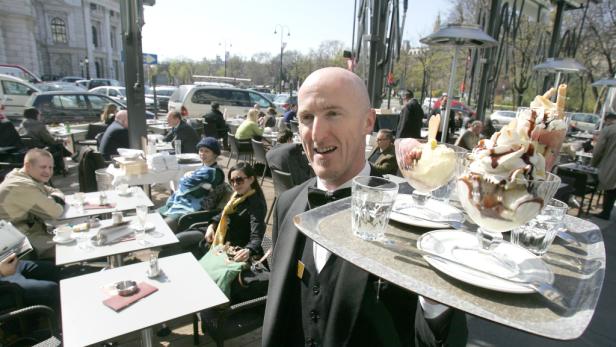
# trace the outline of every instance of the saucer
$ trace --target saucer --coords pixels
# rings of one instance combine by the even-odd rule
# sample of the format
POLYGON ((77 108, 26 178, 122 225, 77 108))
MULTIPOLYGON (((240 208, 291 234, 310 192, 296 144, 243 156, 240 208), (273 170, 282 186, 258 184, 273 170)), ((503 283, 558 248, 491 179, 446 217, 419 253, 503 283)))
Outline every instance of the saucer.
POLYGON ((128 191, 125 193, 118 192, 118 196, 125 197, 130 197, 132 195, 132 191, 128 190, 130 191, 128 191))
POLYGON ((58 244, 67 244, 72 242, 75 241, 75 238, 72 236, 66 239, 61 239, 57 237, 59 236, 54 236, 52 240, 54 242, 58 244))
MULTIPOLYGON (((145 227, 145 231, 147 232, 155 229, 155 225, 149 222, 146 222, 145 227)), ((138 228, 138 223, 137 221, 133 221, 131 224, 131 228, 136 229, 138 228)))

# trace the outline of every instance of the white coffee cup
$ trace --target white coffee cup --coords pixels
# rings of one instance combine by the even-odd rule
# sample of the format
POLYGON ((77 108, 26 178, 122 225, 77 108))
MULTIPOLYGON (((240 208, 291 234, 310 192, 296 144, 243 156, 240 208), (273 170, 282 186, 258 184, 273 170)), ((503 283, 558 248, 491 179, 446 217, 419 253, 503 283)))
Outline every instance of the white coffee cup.
POLYGON ((119 191, 121 195, 127 195, 129 192, 128 187, 129 189, 128 184, 120 184, 118 187, 119 191))
POLYGON ((72 229, 71 227, 66 225, 62 225, 62 226, 57 227, 54 232, 55 232, 56 238, 61 241, 67 240, 71 238, 72 233, 72 229))

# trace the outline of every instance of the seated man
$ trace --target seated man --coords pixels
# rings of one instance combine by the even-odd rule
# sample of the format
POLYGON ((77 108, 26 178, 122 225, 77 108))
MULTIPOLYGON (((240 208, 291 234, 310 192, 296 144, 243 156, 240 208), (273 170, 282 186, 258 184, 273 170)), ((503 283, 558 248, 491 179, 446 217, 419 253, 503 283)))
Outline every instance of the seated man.
MULTIPOLYGON (((19 260, 14 253, 0 262, 0 281, 10 282, 18 285, 23 290, 24 306, 39 305, 45 305, 50 307, 59 312, 59 289, 58 282, 60 278, 56 267, 51 262, 45 261, 37 261, 19 260)), ((0 298, 0 309, 7 308, 12 305, 12 300, 6 295, 0 298)))
POLYGON ((280 133, 275 146, 266 153, 266 158, 270 169, 274 169, 285 172, 291 173, 293 183, 297 185, 306 181, 311 177, 314 177, 314 173, 303 151, 301 144, 297 144, 293 143, 293 133, 287 129, 280 133))
POLYGON ((28 108, 23 111, 24 118, 19 130, 21 134, 32 138, 34 142, 34 146, 42 148, 47 147, 54 157, 54 165, 56 173, 63 173, 66 171, 63 157, 72 155, 61 142, 56 141, 54 138, 49 132, 45 124, 40 120, 41 114, 37 108, 28 108))
POLYGON ((110 160, 112 155, 118 155, 118 148, 129 148, 128 116, 127 110, 121 110, 116 114, 114 122, 108 126, 103 134, 100 142, 99 151, 106 160, 110 160))
POLYGON ((398 166, 396 160, 393 134, 391 130, 387 129, 381 129, 377 134, 376 141, 377 147, 373 150, 368 159, 379 175, 389 174, 394 175, 398 172, 398 166))
POLYGON ((199 141, 199 136, 194 129, 183 120, 180 112, 176 111, 169 111, 167 115, 167 122, 171 129, 164 139, 165 142, 172 142, 176 140, 181 140, 181 149, 182 153, 196 153, 196 146, 199 141))
POLYGON ((458 139, 455 144, 456 145, 466 149, 470 151, 477 145, 480 139, 480 135, 483 129, 483 125, 482 122, 477 120, 472 122, 469 129, 466 130, 458 139))
POLYGON ((28 151, 25 156, 23 168, 11 171, 0 185, 0 219, 9 221, 29 238, 39 258, 50 258, 54 256, 54 245, 51 241, 52 237, 47 231, 45 221, 59 218, 64 211, 64 194, 59 190, 51 187, 46 184, 52 176, 53 168, 53 159, 51 154, 46 150, 35 148, 28 151))
POLYGON ((292 104, 288 107, 290 108, 284 113, 283 118, 286 124, 289 125, 291 121, 296 120, 297 106, 296 104, 292 104))

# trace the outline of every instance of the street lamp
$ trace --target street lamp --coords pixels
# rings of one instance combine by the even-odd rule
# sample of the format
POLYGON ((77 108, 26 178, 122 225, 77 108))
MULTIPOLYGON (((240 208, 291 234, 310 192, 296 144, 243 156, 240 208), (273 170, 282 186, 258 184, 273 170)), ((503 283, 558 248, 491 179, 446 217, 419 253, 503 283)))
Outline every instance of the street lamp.
POLYGON ((86 75, 86 79, 90 80, 89 63, 88 57, 85 57, 83 62, 84 64, 86 75))
POLYGON ((283 40, 284 38, 284 30, 286 29, 287 33, 287 37, 290 37, 290 30, 288 26, 280 24, 276 24, 274 34, 277 34, 278 29, 280 29, 280 92, 282 92, 283 86, 283 54, 284 48, 286 44, 283 40))
MULTIPOLYGON (((224 77, 228 76, 227 75, 227 52, 228 54, 227 47, 227 42, 225 39, 224 44, 224 77)), ((233 46, 232 45, 230 42, 228 45, 229 48, 233 46)), ((219 46, 223 45, 223 43, 219 42, 219 46)))

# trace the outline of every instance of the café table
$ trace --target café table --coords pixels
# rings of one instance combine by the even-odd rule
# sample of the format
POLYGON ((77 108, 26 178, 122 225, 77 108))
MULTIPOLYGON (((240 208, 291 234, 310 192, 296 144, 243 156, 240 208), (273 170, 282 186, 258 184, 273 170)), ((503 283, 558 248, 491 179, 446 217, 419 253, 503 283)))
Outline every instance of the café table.
POLYGON ((136 331, 141 331, 142 346, 152 346, 153 340, 152 327, 164 322, 227 303, 228 299, 210 278, 192 254, 186 253, 158 259, 162 274, 156 279, 147 279, 146 272, 149 263, 143 262, 71 278, 60 281, 63 339, 63 343, 66 347, 90 345, 105 341, 136 331), (110 296, 105 289, 113 283, 124 280, 132 280, 138 283, 145 282, 159 289, 117 313, 101 302, 110 296))
POLYGON ((138 185, 149 186, 158 183, 168 183, 171 181, 177 182, 186 172, 192 171, 197 169, 203 165, 201 162, 196 163, 184 164, 178 164, 177 169, 154 170, 150 169, 145 173, 138 175, 125 175, 123 171, 111 165, 105 170, 113 176, 112 184, 116 186, 123 183, 130 185, 138 185))
MULTIPOLYGON (((429 264, 423 256, 417 252, 417 238, 431 230, 390 221, 385 230, 385 236, 389 242, 368 242, 354 236, 351 229, 351 198, 345 198, 295 216, 294 221, 301 232, 331 252, 362 269, 410 291, 481 318, 533 334, 559 340, 572 340, 578 338, 587 327, 594 313, 605 277, 606 255, 601 230, 593 223, 567 215, 564 221, 567 233, 575 238, 580 244, 571 244, 558 238, 541 259, 554 276, 553 286, 561 292, 570 304, 569 308, 563 312, 554 309, 538 293, 517 294, 481 288, 441 273, 429 264)), ((465 228, 467 232, 473 232, 467 221, 465 228)))
POLYGON ((62 127, 49 127, 50 134, 55 137, 65 141, 68 150, 74 153, 75 151, 75 146, 76 140, 74 136, 87 133, 87 129, 71 129, 67 133, 66 128, 62 127))
MULTIPOLYGON (((118 190, 110 190, 104 191, 107 196, 107 201, 111 203, 115 203, 115 206, 107 208, 96 208, 90 209, 86 208, 82 209, 79 206, 74 194, 65 196, 65 208, 64 212, 58 219, 54 221, 54 224, 61 224, 79 218, 108 214, 115 211, 121 211, 134 210, 136 206, 143 205, 150 207, 154 205, 142 189, 138 187, 129 187, 130 194, 122 196, 118 190)), ((99 204, 100 200, 100 192, 91 192, 85 193, 85 203, 99 204)))
POLYGON ((594 135, 590 133, 586 132, 577 132, 569 135, 570 136, 576 138, 588 140, 589 139, 593 139, 594 135))
POLYGON ((575 162, 570 162, 572 163, 568 163, 557 165, 558 170, 559 169, 563 169, 587 174, 591 179, 596 180, 598 179, 598 169, 592 166, 588 165, 583 165, 579 163, 575 162))
MULTIPOLYGON (((131 239, 107 245, 97 246, 92 244, 90 250, 85 250, 79 247, 79 237, 86 237, 90 238, 96 235, 100 228, 111 225, 112 221, 109 219, 101 221, 101 225, 88 231, 73 234, 75 241, 65 244, 56 244, 56 265, 63 265, 87 261, 98 258, 107 257, 110 264, 112 261, 112 257, 115 264, 122 264, 122 259, 121 255, 136 251, 173 244, 179 242, 176 236, 158 212, 152 212, 147 215, 146 225, 150 226, 157 232, 163 235, 160 237, 153 237, 151 233, 146 232, 144 239, 148 243, 144 245, 135 239, 131 239)), ((123 218, 131 222, 137 218, 132 216, 123 218)))
POLYGON ((163 134, 170 129, 171 129, 171 127, 165 123, 166 124, 162 124, 160 123, 158 124, 149 124, 148 123, 147 128, 153 131, 154 133, 163 134))

